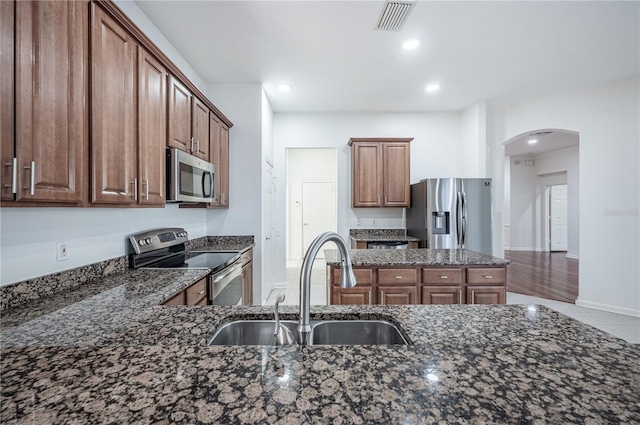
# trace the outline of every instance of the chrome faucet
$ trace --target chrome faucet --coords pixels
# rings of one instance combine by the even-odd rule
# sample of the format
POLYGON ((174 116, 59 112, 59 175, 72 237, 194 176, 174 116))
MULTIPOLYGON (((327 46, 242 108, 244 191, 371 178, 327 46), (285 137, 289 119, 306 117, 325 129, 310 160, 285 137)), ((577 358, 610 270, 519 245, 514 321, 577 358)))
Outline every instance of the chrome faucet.
POLYGON ((345 240, 341 236, 334 232, 325 232, 316 237, 309 247, 305 255, 303 262, 300 279, 300 321, 298 327, 298 331, 300 335, 300 343, 308 346, 311 329, 310 322, 310 290, 312 266, 316 256, 319 250, 323 244, 329 241, 336 243, 341 256, 340 286, 347 289, 356 286, 356 280, 353 271, 350 254, 345 240))

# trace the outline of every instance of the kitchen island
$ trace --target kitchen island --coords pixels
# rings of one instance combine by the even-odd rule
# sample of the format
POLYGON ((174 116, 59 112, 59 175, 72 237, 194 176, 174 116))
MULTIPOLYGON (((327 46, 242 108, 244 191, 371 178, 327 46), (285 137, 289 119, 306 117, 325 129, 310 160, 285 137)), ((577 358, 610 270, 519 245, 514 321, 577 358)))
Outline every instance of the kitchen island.
MULTIPOLYGON (((541 306, 484 305, 318 306, 311 309, 312 319, 386 319, 401 327, 412 344, 404 346, 207 346, 207 342, 220 325, 241 318, 274 318, 271 307, 189 306, 172 307, 159 305, 177 289, 200 279, 207 271, 136 270, 119 273, 49 297, 47 301, 3 310, 1 423, 310 423, 636 423, 640 421, 638 388, 640 348, 541 306)), ((283 319, 297 319, 297 306, 282 306, 283 319)))

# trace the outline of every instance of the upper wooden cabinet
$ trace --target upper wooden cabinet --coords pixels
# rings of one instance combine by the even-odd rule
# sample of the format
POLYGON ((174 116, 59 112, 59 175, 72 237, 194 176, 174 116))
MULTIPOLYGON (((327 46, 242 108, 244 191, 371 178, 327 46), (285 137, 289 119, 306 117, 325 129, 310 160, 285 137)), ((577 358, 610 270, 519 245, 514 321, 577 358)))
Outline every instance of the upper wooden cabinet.
POLYGON ((77 204, 84 200, 85 192, 86 157, 88 136, 87 92, 88 88, 88 2, 20 1, 15 3, 1 2, 2 23, 1 58, 2 72, 2 199, 23 202, 59 202, 77 204))
POLYGON ((196 97, 177 79, 173 76, 169 77, 169 111, 168 146, 173 147, 192 154, 210 162, 209 145, 210 140, 209 131, 209 117, 210 113, 208 107, 196 97))
POLYGON ((410 207, 410 142, 412 138, 397 139, 393 138, 353 138, 348 141, 352 151, 352 207, 410 207))
POLYGON ((139 193, 137 173, 137 155, 138 137, 137 102, 138 44, 124 28, 100 7, 92 2, 92 113, 91 174, 92 180, 91 203, 137 204, 139 193))
POLYGON ((139 203, 143 205, 156 205, 163 206, 166 201, 166 163, 165 149, 167 142, 167 92, 166 88, 167 72, 163 65, 145 50, 139 48, 139 88, 138 105, 139 109, 138 124, 139 131, 138 154, 138 176, 140 183, 139 203))
POLYGON ((229 208, 229 134, 227 125, 224 123, 213 114, 210 114, 210 150, 211 160, 215 167, 214 176, 214 189, 215 199, 209 206, 212 208, 229 208))

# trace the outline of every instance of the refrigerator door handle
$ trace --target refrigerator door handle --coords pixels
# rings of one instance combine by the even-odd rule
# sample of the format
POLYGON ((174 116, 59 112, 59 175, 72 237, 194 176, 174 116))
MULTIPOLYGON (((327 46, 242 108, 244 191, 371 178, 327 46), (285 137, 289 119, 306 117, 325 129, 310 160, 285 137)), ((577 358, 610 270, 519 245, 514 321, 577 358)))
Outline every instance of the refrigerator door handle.
POLYGON ((461 248, 462 242, 462 234, 463 230, 462 221, 462 193, 457 191, 456 204, 456 235, 458 248, 461 248))
POLYGON ((467 208, 466 193, 463 192, 461 193, 462 197, 462 231, 461 244, 461 248, 463 248, 466 243, 467 223, 467 218, 468 212, 467 208))

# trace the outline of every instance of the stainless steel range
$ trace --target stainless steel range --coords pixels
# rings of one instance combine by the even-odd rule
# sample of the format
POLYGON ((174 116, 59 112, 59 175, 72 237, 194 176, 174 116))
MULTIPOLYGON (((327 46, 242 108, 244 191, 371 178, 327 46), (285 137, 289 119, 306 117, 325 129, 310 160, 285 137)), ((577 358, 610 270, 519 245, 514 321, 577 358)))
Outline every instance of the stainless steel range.
POLYGON ((135 234, 129 236, 129 240, 134 252, 129 255, 130 268, 139 269, 212 269, 208 278, 207 291, 208 305, 242 305, 242 262, 239 252, 206 252, 186 251, 185 244, 188 240, 187 231, 181 228, 162 228, 135 234))

